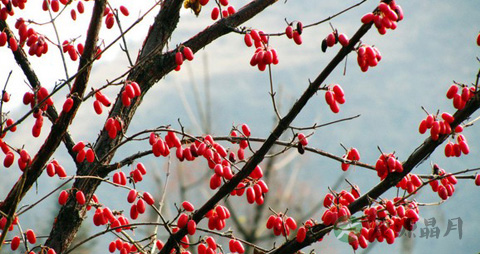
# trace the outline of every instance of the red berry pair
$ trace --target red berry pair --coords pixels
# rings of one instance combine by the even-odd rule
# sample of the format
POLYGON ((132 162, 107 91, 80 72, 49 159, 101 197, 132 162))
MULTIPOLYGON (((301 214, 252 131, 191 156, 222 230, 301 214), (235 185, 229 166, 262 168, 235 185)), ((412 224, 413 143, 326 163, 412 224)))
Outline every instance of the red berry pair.
POLYGON ((175 70, 178 71, 180 70, 180 67, 183 63, 185 59, 189 61, 191 61, 194 59, 194 55, 192 50, 189 47, 185 46, 181 46, 181 50, 182 48, 181 52, 180 49, 176 52, 175 57, 175 62, 177 66, 175 70))
MULTIPOLYGON (((358 161, 360 160, 360 156, 359 151, 355 148, 350 148, 347 152, 343 157, 344 158, 353 162, 354 161, 358 161)), ((347 171, 350 166, 351 163, 343 163, 341 164, 341 168, 343 171, 347 171)))
POLYGON ((65 170, 56 160, 52 160, 52 162, 48 164, 46 170, 47 174, 49 177, 53 177, 56 174, 60 177, 62 178, 67 177, 66 171, 65 170))
POLYGON ((335 31, 327 35, 327 36, 322 42, 321 48, 323 52, 326 52, 326 49, 329 47, 333 47, 336 43, 340 43, 341 45, 345 47, 346 46, 349 44, 349 40, 347 36, 341 32, 340 35, 336 29, 335 31))
MULTIPOLYGON (((110 107, 111 103, 110 99, 99 90, 98 89, 95 93, 95 100, 93 104, 94 109, 95 111, 98 115, 102 114, 103 110, 102 106, 109 107, 110 107)), ((134 86, 134 90, 137 89, 139 90, 141 88, 135 88, 134 86)), ((138 84, 137 85, 138 87, 138 84)), ((123 103, 123 100, 122 101, 123 103)))
POLYGON ((301 35, 303 31, 303 24, 300 22, 296 22, 296 28, 294 29, 292 25, 293 25, 292 23, 288 25, 285 31, 286 36, 290 39, 293 39, 294 41, 297 45, 301 45, 302 43, 302 39, 301 35))

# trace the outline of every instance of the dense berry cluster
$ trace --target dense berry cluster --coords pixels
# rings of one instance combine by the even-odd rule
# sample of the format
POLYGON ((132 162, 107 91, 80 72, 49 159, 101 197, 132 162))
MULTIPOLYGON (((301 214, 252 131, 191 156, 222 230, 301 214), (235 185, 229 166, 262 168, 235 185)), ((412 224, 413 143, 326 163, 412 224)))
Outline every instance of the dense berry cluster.
POLYGON ((394 172, 399 172, 397 173, 403 172, 403 166, 401 162, 395 157, 393 153, 387 154, 383 153, 385 154, 381 154, 375 165, 375 169, 377 172, 377 174, 382 180, 387 177, 388 174, 394 172))
POLYGON ((327 226, 335 224, 335 223, 345 221, 349 219, 351 215, 350 211, 347 206, 354 201, 359 197, 359 193, 357 189, 352 189, 351 193, 343 189, 340 193, 331 194, 333 193, 327 193, 324 199, 323 206, 327 209, 322 216, 323 224, 327 226))
POLYGON ((454 122, 454 117, 450 114, 446 112, 445 112, 441 114, 443 121, 438 118, 438 117, 431 114, 429 114, 426 118, 422 120, 419 126, 419 131, 422 135, 423 134, 429 129, 430 129, 430 136, 433 140, 437 140, 439 137, 439 135, 447 135, 451 133, 452 132, 450 124, 454 122))
POLYGON ((405 200, 401 198, 395 198, 392 200, 383 200, 377 205, 364 209, 364 219, 362 219, 362 227, 360 232, 351 231, 349 234, 349 243, 355 251, 359 247, 364 248, 368 247, 368 242, 374 242, 376 239, 379 243, 385 240, 388 244, 392 244, 397 236, 398 237, 402 228, 411 231, 415 223, 419 220, 418 207, 416 203, 405 200))
POLYGON ((358 48, 357 53, 357 62, 363 72, 367 71, 369 67, 373 67, 377 66, 379 61, 381 61, 382 57, 378 49, 375 47, 364 44, 363 44, 358 48))
POLYGON ((279 62, 277 53, 275 49, 268 45, 268 37, 263 31, 251 30, 245 34, 244 39, 245 44, 249 47, 255 45, 256 49, 255 52, 250 61, 250 66, 257 66, 260 71, 264 71, 268 65, 272 64, 276 65, 279 62))
POLYGON ((397 22, 402 20, 404 16, 403 13, 402 8, 393 1, 388 4, 382 2, 378 5, 377 9, 372 13, 368 13, 364 15, 361 19, 362 23, 366 24, 373 21, 377 29, 380 34, 385 34, 387 29, 395 30, 397 26, 397 22))

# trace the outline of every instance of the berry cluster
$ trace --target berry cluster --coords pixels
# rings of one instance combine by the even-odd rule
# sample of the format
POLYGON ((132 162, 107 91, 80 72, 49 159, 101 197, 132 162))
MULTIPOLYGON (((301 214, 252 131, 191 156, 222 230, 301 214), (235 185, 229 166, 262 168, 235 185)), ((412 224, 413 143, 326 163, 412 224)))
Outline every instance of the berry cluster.
POLYGON ((78 60, 78 56, 83 54, 84 48, 83 44, 79 43, 78 45, 77 43, 77 50, 73 44, 73 42, 69 42, 68 40, 65 40, 62 45, 63 53, 68 53, 69 56, 72 61, 74 61, 78 60))
POLYGON ((263 31, 251 30, 245 34, 244 39, 245 44, 249 47, 255 45, 256 49, 255 52, 250 61, 250 66, 257 66, 260 71, 264 71, 267 65, 273 64, 275 65, 279 63, 278 56, 276 50, 268 45, 268 37, 263 31))
POLYGON ((322 42, 321 48, 323 52, 327 52, 326 51, 328 47, 333 47, 336 43, 340 43, 341 45, 345 47, 346 46, 349 44, 349 40, 347 36, 341 32, 340 35, 336 29, 335 31, 327 35, 327 36, 322 42))
POLYGON ((109 137, 112 139, 116 138, 118 132, 123 130, 123 125, 122 123, 119 119, 111 117, 109 118, 108 118, 105 125, 105 129, 108 133, 109 137))
POLYGON ((175 56, 175 62, 177 66, 175 70, 178 71, 181 69, 181 65, 183 64, 184 60, 185 59, 189 61, 191 61, 194 59, 194 55, 192 50, 188 47, 187 46, 183 46, 181 47, 179 47, 179 49, 176 53, 175 56), (182 48, 182 52, 181 50, 180 52, 180 48, 182 48))
POLYGON ((31 108, 33 108, 42 101, 42 103, 39 108, 34 111, 33 116, 36 120, 34 125, 32 129, 32 133, 33 137, 37 137, 40 135, 43 124, 43 112, 47 110, 48 106, 53 106, 53 101, 49 94, 48 90, 44 87, 40 87, 35 93, 28 92, 24 95, 23 99, 23 103, 26 105, 30 104, 31 108))
POLYGON ((451 196, 452 196, 455 190, 455 186, 457 182, 458 182, 456 177, 454 175, 450 174, 446 174, 445 170, 441 168, 436 164, 434 164, 434 171, 436 174, 436 178, 429 182, 430 185, 432 189, 432 191, 437 192, 439 196, 443 200, 449 199, 447 198, 451 196))
POLYGON ((226 207, 219 205, 217 205, 214 209, 210 210, 205 216, 208 220, 208 227, 210 230, 214 230, 214 229, 218 230, 222 230, 226 225, 226 219, 230 218, 230 212, 226 207))
POLYGON ((397 22, 402 20, 404 16, 403 13, 402 8, 393 1, 388 4, 382 2, 378 5, 377 10, 372 13, 368 13, 364 15, 361 19, 362 23, 366 24, 373 21, 378 31, 381 35, 385 34, 387 29, 395 30, 397 26, 397 22))
POLYGON ((291 217, 288 217, 284 214, 280 213, 275 215, 270 215, 267 221, 266 225, 267 229, 273 229, 273 232, 275 236, 284 235, 282 236, 287 236, 290 234, 290 230, 294 230, 297 228, 297 224, 295 220, 291 217))
POLYGON ((135 168, 134 170, 130 171, 130 173, 129 174, 133 182, 135 183, 139 182, 143 180, 143 176, 146 175, 147 172, 145 167, 142 163, 138 163, 135 168))
POLYGON ((344 92, 340 85, 339 84, 335 84, 333 85, 329 85, 328 88, 327 92, 325 94, 325 99, 330 108, 333 113, 337 113, 339 112, 339 108, 338 104, 343 104, 345 103, 345 99, 344 92))
POLYGON ((383 180, 389 173, 396 172, 403 172, 403 166, 401 162, 395 157, 393 153, 389 153, 391 154, 381 154, 375 165, 375 170, 377 171, 377 175, 383 180))
POLYGON ((358 48, 357 53, 357 62, 363 72, 367 71, 369 67, 375 67, 382 58, 382 57, 378 49, 375 47, 364 44, 363 44, 358 48))
POLYGON ((127 242, 125 242, 120 239, 116 239, 115 241, 110 242, 109 247, 109 249, 110 253, 114 253, 116 250, 120 251, 121 254, 126 253, 137 253, 138 251, 136 246, 127 242))
MULTIPOLYGON (((28 53, 31 56, 35 56, 40 57, 48 52, 48 45, 44 36, 41 35, 32 28, 27 29, 27 25, 24 19, 20 18, 15 22, 15 28, 18 29, 19 37, 19 41, 18 43, 22 46, 26 44, 29 48, 28 53)), ((0 45, 5 45, 7 35, 4 31, 0 38, 0 45)), ((19 46, 12 46, 12 42, 16 44, 15 38, 11 37, 9 42, 12 49, 15 52, 14 48, 19 46)))
MULTIPOLYGON (((219 7, 215 7, 212 9, 211 16, 212 20, 216 20, 219 18, 220 14, 220 9, 221 11, 222 17, 225 18, 236 13, 236 12, 235 8, 231 5, 229 5, 229 1, 227 0, 219 0, 220 6, 224 8, 223 9, 222 11, 219 7)), ((200 1, 201 6, 202 5, 206 5, 208 2, 208 0, 203 0, 205 1, 200 1), (201 3, 204 2, 204 4, 201 3)))
POLYGON ((293 39, 293 40, 297 45, 301 45, 302 43, 302 39, 301 35, 303 31, 303 26, 302 22, 296 22, 296 29, 293 29, 293 25, 291 22, 287 27, 285 33, 288 39, 293 39))
POLYGON ((141 90, 139 85, 135 82, 127 81, 125 84, 124 90, 123 90, 121 95, 122 103, 125 107, 129 107, 131 104, 131 100, 141 95, 141 90))
POLYGON ((65 169, 59 164, 57 160, 54 159, 47 165, 46 170, 47 174, 49 177, 53 177, 56 173, 60 178, 68 177, 67 176, 65 169))
POLYGON ((446 95, 448 99, 453 99, 453 107, 460 110, 463 109, 468 101, 473 97, 474 97, 476 92, 475 87, 462 86, 461 92, 457 84, 452 84, 448 90, 446 95))
POLYGON ((89 148, 85 150, 86 145, 85 144, 83 141, 81 141, 76 144, 76 145, 72 147, 72 151, 76 153, 77 153, 76 160, 78 163, 82 163, 85 159, 90 163, 94 162, 95 158, 95 154, 92 148, 89 148))
POLYGON ((466 155, 470 152, 469 147, 467 143, 467 141, 464 135, 461 134, 457 136, 457 143, 453 143, 449 141, 448 142, 445 147, 444 153, 445 152, 445 157, 460 157, 462 153, 466 155))
POLYGON ((343 190, 339 193, 334 195, 330 193, 327 193, 324 199, 323 205, 327 209, 322 216, 322 220, 324 225, 328 226, 337 223, 337 221, 345 221, 349 219, 351 215, 350 211, 347 206, 355 200, 357 195, 359 195, 358 190, 353 190, 352 188, 352 192, 350 192, 343 190))
MULTIPOLYGON (((106 107, 110 107, 111 103, 110 99, 106 96, 107 95, 102 94, 100 90, 97 90, 95 93, 95 101, 93 102, 93 106, 95 111, 99 116, 103 111, 102 105, 106 107)), ((134 84, 133 86, 132 84, 134 91, 136 91, 140 89, 141 88, 135 88, 134 84)))
MULTIPOLYGON (((360 156, 359 151, 355 148, 350 148, 347 152, 343 157, 344 158, 348 160, 353 162, 354 161, 358 161, 360 160, 360 156)), ((343 163, 342 161, 341 165, 341 169, 344 171, 347 171, 350 166, 351 163, 343 163)))
POLYGON ((413 229, 413 225, 419 220, 418 207, 415 202, 408 202, 399 198, 395 198, 392 200, 382 200, 380 204, 364 209, 365 218, 362 221, 362 229, 358 232, 351 231, 349 234, 349 243, 355 251, 359 247, 364 248, 368 248, 368 242, 373 242, 376 240, 380 242, 386 241, 388 244, 392 244, 403 228, 410 231, 413 229))
POLYGON ((217 245, 213 237, 209 236, 206 239, 202 240, 202 241, 198 246, 197 248, 198 254, 217 254, 217 245))
POLYGON ((445 112, 441 114, 443 121, 440 121, 437 116, 430 114, 424 119, 421 122, 419 126, 419 131, 422 135, 423 134, 429 129, 430 129, 430 137, 434 140, 438 140, 440 134, 441 135, 447 135, 451 133, 452 132, 450 124, 454 122, 454 117, 450 114, 446 112, 445 112))
MULTIPOLYGON (((8 231, 12 231, 17 224, 18 224, 19 220, 18 216, 15 215, 13 220, 9 228, 8 227, 8 231)), ((5 227, 7 223, 7 218, 2 216, 1 218, 0 216, 0 230, 5 231, 5 227)))
POLYGON ((396 187, 400 188, 407 191, 409 193, 414 193, 423 183, 421 179, 415 174, 408 173, 400 182, 397 183, 396 187))
POLYGON ((130 216, 133 220, 137 219, 139 214, 143 214, 145 212, 146 208, 146 204, 150 205, 154 205, 154 200, 152 196, 152 195, 147 192, 143 193, 142 197, 137 199, 139 196, 138 192, 134 189, 131 189, 128 194, 127 197, 127 202, 132 203, 134 203, 136 199, 138 201, 137 202, 131 206, 130 212, 130 216))

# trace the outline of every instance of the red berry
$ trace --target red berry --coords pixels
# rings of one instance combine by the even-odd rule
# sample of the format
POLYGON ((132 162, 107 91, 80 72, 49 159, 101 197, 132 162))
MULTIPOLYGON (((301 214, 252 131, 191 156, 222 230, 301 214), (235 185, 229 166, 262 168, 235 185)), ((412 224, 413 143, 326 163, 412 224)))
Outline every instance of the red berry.
POLYGON ((178 228, 183 228, 187 225, 189 218, 187 214, 183 213, 181 213, 178 219, 177 224, 178 228))
POLYGON ((194 55, 192 50, 188 47, 184 47, 183 50, 183 54, 186 59, 190 61, 192 61, 194 59, 194 55))
POLYGON ((129 12, 127 8, 124 6, 120 6, 119 8, 121 12, 124 16, 129 16, 129 12))
POLYGON ((148 205, 153 205, 155 202, 153 197, 150 193, 146 192, 143 193, 143 198, 148 205))
POLYGON ((58 201, 60 205, 65 205, 69 196, 69 195, 68 191, 64 190, 63 189, 60 193, 58 201))
POLYGON ((347 46, 349 44, 349 40, 347 36, 345 34, 341 33, 338 37, 338 40, 342 46, 347 46))
POLYGON ((475 177, 475 185, 480 186, 480 175, 477 174, 475 177))
POLYGON ((10 37, 9 39, 9 43, 11 50, 15 52, 18 48, 17 40, 13 37, 10 37))
POLYGON ((35 244, 36 242, 36 236, 33 230, 32 229, 28 229, 25 234, 26 234, 27 241, 32 244, 35 244))
POLYGON ((5 46, 7 42, 7 34, 5 32, 1 32, 0 35, 0 47, 3 46, 5 46))
POLYGON ((80 14, 84 13, 84 6, 82 1, 79 1, 77 5, 77 9, 80 14))
POLYGON ((83 205, 86 203, 86 200, 83 192, 79 190, 79 191, 76 192, 76 199, 78 204, 83 205))
POLYGON ((127 199, 127 200, 129 203, 133 203, 135 200, 137 196, 137 191, 135 189, 131 189, 128 194, 127 199))
POLYGON ((190 235, 194 235, 196 231, 196 222, 193 220, 189 220, 187 226, 188 234, 190 235))
POLYGON ((111 29, 113 26, 115 22, 115 19, 113 14, 109 14, 108 16, 107 14, 107 18, 106 16, 105 22, 107 29, 111 29))
POLYGON ((212 20, 214 20, 218 19, 220 12, 219 8, 218 7, 214 7, 212 10, 211 15, 212 20))
POLYGON ((16 250, 17 250, 20 244, 20 237, 16 236, 14 236, 11 241, 10 247, 11 245, 11 250, 15 251, 16 250))
POLYGON ((250 129, 247 124, 244 124, 241 126, 243 134, 247 137, 250 137, 251 133, 250 129))
POLYGON ((298 45, 301 45, 302 43, 302 38, 300 34, 296 29, 293 33, 293 38, 294 42, 298 45))
POLYGON ((182 206, 185 210, 189 212, 193 212, 194 211, 194 207, 193 204, 189 203, 191 202, 185 201, 182 204, 182 206))
POLYGON ((139 214, 143 214, 145 212, 146 208, 145 201, 142 199, 138 199, 137 203, 136 204, 136 210, 137 210, 139 214))
POLYGON ((361 22, 365 24, 368 23, 372 22, 375 16, 373 13, 369 13, 365 14, 361 19, 361 22))

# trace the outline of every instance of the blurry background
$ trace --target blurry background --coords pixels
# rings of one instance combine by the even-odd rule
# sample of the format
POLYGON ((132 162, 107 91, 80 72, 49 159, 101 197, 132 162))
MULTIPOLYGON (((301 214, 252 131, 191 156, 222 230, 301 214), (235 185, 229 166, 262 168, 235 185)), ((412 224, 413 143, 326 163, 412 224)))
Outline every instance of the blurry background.
MULTIPOLYGON (((346 75, 343 75, 343 64, 332 73, 326 84, 339 83, 345 91, 347 103, 340 106, 340 114, 333 114, 325 103, 323 91, 314 97, 293 124, 306 127, 360 114, 357 119, 318 129, 309 140, 309 145, 340 156, 345 153, 340 144, 359 149, 362 162, 374 164, 379 155, 378 146, 385 152, 394 152, 403 161, 427 136, 418 134, 418 125, 425 116, 422 105, 430 112, 454 112, 452 102, 444 96, 453 80, 472 85, 478 72, 480 49, 474 41, 480 29, 480 1, 459 1, 397 1, 403 8, 405 17, 396 30, 381 36, 373 28, 361 41, 379 48, 383 58, 378 66, 362 73, 356 62, 356 54, 351 54, 346 64, 346 75)), ((184 64, 181 71, 171 73, 150 90, 129 129, 129 135, 144 129, 170 124, 179 129, 178 118, 190 134, 201 135, 207 131, 213 135, 223 136, 228 134, 232 126, 248 123, 254 137, 266 137, 276 122, 269 94, 268 72, 261 72, 248 64, 255 49, 245 47, 242 35, 230 34, 217 40, 195 55, 195 60, 184 64)), ((378 243, 358 253, 426 253, 472 253, 479 250, 478 235, 480 223, 478 189, 469 179, 458 183, 453 197, 440 206, 422 207, 414 238, 398 237, 395 244, 378 243), (422 220, 434 217, 440 230, 439 239, 420 237, 420 229, 426 227, 422 220), (462 240, 455 229, 446 236, 448 219, 459 218, 463 219, 462 240)), ((321 201, 330 187, 339 181, 338 191, 348 188, 345 177, 359 186, 363 194, 379 182, 376 172, 352 167, 345 174, 338 163, 318 155, 306 153, 302 156, 293 151, 274 160, 268 202, 275 211, 289 209, 289 215, 299 220, 321 201)), ((322 53, 320 49, 321 42, 331 31, 329 23, 304 30, 302 46, 298 46, 284 36, 270 38, 270 45, 278 51, 280 63, 272 68, 273 79, 281 114, 285 113, 308 85, 308 79, 313 80, 339 49, 338 45, 322 53)), ((284 19, 310 24, 328 17, 356 3, 352 1, 291 1, 280 1, 244 25, 270 33, 283 32, 286 26, 284 19)), ((208 167, 203 163, 178 163, 172 158, 166 208, 167 216, 174 216, 174 203, 179 204, 186 198, 199 207, 213 192, 209 190, 207 181, 179 195, 179 189, 204 175, 208 167)), ((472 152, 460 158, 444 158, 443 146, 413 172, 420 174, 431 173, 431 163, 437 163, 449 173, 479 166, 480 135, 475 126, 464 130, 472 152)), ((10 49, 0 48, 0 84, 5 81, 9 71, 14 71, 7 89, 13 96, 7 107, 13 120, 23 115, 28 109, 20 103, 27 89, 21 70, 14 64, 10 49)), ((128 59, 117 44, 107 51, 93 69, 89 85, 98 88, 128 70, 128 59)), ((70 129, 74 140, 94 142, 105 120, 106 113, 100 116, 94 114, 91 100, 84 103, 70 129)), ((46 236, 58 211, 57 195, 53 195, 37 207, 20 218, 24 229, 32 228, 46 236)), ((181 20, 171 40, 170 49, 193 36, 211 23, 210 14, 213 4, 209 3, 197 19, 189 10, 182 10, 181 20)), ((49 53, 41 58, 30 57, 42 84, 50 89, 65 76, 58 51, 51 45, 49 53)), ((153 175, 137 185, 139 189, 149 191, 159 199, 165 180, 167 159, 147 157, 140 160, 153 175)), ((374 9, 378 1, 368 1, 362 5, 332 20, 333 27, 351 37, 360 25, 362 15, 374 9)), ((61 40, 75 38, 80 42, 84 41, 88 14, 79 15, 74 23, 67 14, 57 21, 61 40)), ((16 130, 29 135, 12 135, 9 141, 18 146, 24 144, 30 152, 36 151, 48 132, 50 125, 46 121, 40 138, 33 140, 30 135, 33 122, 28 121, 16 130)), ((130 211, 125 202, 126 191, 102 185, 97 192, 101 202, 113 209, 130 211)), ((158 7, 126 36, 130 55, 135 58, 158 7)), ((333 234, 304 250, 314 249, 319 253, 351 253, 350 245, 336 239, 333 234)), ((60 184, 60 180, 43 175, 22 204, 31 204, 60 184)), ((115 8, 123 4, 129 8, 131 16, 122 18, 123 29, 133 23, 140 14, 153 5, 153 1, 132 2, 124 0, 113 2, 115 8)), ((18 177, 18 169, 0 169, 0 196, 5 196, 18 177)), ((253 208, 247 205, 244 197, 231 197, 231 201, 238 204, 240 222, 250 226, 253 208)), ((41 23, 49 20, 48 13, 39 11, 41 5, 38 1, 19 14, 41 23)), ((118 151, 115 161, 135 152, 150 149, 147 141, 126 146, 118 151)), ((109 234, 88 245, 86 252, 103 253, 107 251, 107 243, 115 238, 109 234)), ((55 156, 64 166, 70 176, 75 173, 73 165, 62 144, 55 156)), ((438 195, 426 187, 415 198, 419 203, 439 202, 438 195)), ((79 240, 102 230, 93 226, 90 212, 79 236, 79 240)), ((108 45, 119 33, 115 28, 110 30, 102 29, 101 36, 108 45)), ((52 25, 41 25, 34 28, 54 39, 52 25)), ((54 97, 58 110, 63 103, 66 91, 54 97)), ((74 73, 78 63, 67 60, 70 76, 74 73)), ((118 87, 105 91, 112 100, 118 94, 118 87)), ((248 1, 231 0, 231 4, 238 8, 248 1)), ((320 220, 323 208, 311 214, 313 218, 320 220)), ((256 226, 263 230, 267 214, 256 226)), ((143 216, 143 220, 156 220, 153 214, 143 216)), ((391 191, 383 197, 392 199, 396 192, 391 191)), ((149 234, 139 229, 136 238, 149 234)), ((94 3, 86 2, 87 14, 94 3)), ((256 232, 267 237, 272 232, 256 232)), ((227 227, 234 227, 233 221, 227 221, 227 227)), ((283 241, 276 237, 277 245, 283 241)), ((6 21, 13 27, 12 19, 6 21)))

